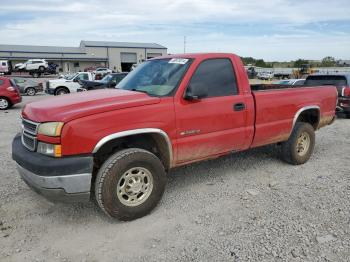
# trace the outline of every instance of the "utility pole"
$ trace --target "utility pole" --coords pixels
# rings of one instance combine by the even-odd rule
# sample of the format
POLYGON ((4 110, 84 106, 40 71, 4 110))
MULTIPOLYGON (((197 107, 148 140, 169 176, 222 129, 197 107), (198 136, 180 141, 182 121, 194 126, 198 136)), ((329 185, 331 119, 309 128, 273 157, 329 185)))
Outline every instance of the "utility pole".
POLYGON ((184 53, 186 53, 186 36, 184 36, 184 53))

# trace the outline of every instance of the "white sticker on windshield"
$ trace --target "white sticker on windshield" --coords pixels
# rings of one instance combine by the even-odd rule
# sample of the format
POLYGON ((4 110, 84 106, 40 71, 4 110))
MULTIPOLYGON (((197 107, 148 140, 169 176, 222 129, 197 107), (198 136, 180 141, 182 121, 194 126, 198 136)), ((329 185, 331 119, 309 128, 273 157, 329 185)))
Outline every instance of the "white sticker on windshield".
POLYGON ((187 63, 189 59, 175 58, 174 58, 170 60, 169 63, 174 64, 185 64, 187 63))

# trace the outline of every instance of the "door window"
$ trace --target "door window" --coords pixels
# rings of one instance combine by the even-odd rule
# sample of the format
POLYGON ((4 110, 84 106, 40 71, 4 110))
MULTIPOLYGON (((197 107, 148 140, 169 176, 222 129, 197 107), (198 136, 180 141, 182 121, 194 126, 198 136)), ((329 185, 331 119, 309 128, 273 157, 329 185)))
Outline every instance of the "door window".
POLYGON ((191 79, 190 86, 195 86, 195 85, 203 87, 203 89, 208 90, 208 97, 218 97, 234 95, 238 93, 236 79, 232 64, 229 59, 210 59, 204 61, 199 65, 191 79))

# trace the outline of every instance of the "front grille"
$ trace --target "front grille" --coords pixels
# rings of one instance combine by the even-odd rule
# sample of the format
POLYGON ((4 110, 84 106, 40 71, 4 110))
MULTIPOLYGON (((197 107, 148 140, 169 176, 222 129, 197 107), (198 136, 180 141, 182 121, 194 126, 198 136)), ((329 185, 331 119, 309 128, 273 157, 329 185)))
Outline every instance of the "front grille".
POLYGON ((22 119, 22 144, 28 149, 32 151, 35 151, 36 149, 37 139, 36 137, 38 129, 39 123, 37 123, 24 119, 22 119))
POLYGON ((28 149, 32 151, 35 151, 36 147, 36 138, 24 132, 22 134, 22 144, 28 149))
POLYGON ((30 134, 35 135, 37 134, 37 129, 39 125, 40 124, 24 119, 22 119, 22 125, 23 131, 24 131, 30 134))

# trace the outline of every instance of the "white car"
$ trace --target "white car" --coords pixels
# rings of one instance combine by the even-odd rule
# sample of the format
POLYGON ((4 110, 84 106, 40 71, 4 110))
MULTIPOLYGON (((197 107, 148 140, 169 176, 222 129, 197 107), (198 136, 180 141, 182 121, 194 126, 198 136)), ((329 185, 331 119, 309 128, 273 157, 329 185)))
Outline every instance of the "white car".
POLYGON ((44 72, 48 67, 48 63, 46 60, 42 59, 30 59, 23 63, 19 63, 15 65, 15 69, 17 70, 30 71, 35 71, 44 72))
POLYGON ((77 92, 81 87, 80 80, 86 80, 93 81, 95 78, 95 74, 90 72, 79 72, 73 75, 69 75, 64 78, 56 79, 47 81, 45 84, 44 89, 45 93, 47 93, 53 95, 60 95, 77 92))
POLYGON ((257 78, 263 80, 270 80, 274 77, 274 73, 270 72, 260 72, 262 73, 258 73, 257 78))
POLYGON ((108 68, 95 68, 97 69, 93 72, 96 74, 105 75, 111 73, 113 73, 111 72, 113 71, 108 68))

